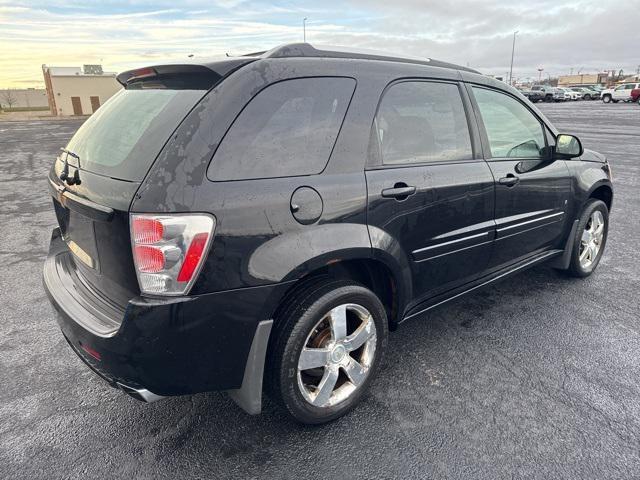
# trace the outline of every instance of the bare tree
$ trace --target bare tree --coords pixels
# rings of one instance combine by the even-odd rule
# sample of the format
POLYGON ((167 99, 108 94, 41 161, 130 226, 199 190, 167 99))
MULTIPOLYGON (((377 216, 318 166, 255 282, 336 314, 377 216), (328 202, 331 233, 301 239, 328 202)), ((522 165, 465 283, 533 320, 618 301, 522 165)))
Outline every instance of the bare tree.
POLYGON ((9 108, 7 109, 12 109, 13 106, 16 105, 18 100, 15 94, 12 89, 7 89, 0 94, 0 100, 9 108))

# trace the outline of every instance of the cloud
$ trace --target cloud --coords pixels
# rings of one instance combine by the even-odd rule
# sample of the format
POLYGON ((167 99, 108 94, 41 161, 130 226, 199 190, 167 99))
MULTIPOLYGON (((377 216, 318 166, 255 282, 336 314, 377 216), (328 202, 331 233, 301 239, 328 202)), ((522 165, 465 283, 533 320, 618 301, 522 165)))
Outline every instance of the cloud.
POLYGON ((509 2, 490 0, 479 2, 467 0, 453 2, 426 0, 353 0, 346 2, 327 0, 323 3, 249 0, 183 0, 179 3, 167 0, 107 0, 97 3, 75 0, 0 1, 0 87, 42 85, 41 64, 78 66, 84 63, 103 63, 106 69, 119 71, 152 62, 184 58, 191 53, 198 57, 263 50, 281 43, 300 41, 302 36, 302 17, 308 17, 307 36, 311 42, 368 48, 434 58, 474 67, 486 73, 504 74, 509 66, 513 31, 518 30, 514 68, 515 76, 535 77, 539 66, 552 75, 580 70, 584 72, 611 69, 635 70, 640 61, 637 45, 639 39, 640 0, 622 0, 614 7, 598 0, 542 1, 513 0, 509 2))
POLYGON ((513 32, 519 30, 516 40, 515 73, 522 76, 537 76, 537 67, 544 67, 551 75, 569 73, 569 69, 588 71, 617 68, 634 69, 640 64, 640 53, 636 47, 640 36, 640 0, 619 1, 615 5, 597 0, 561 1, 533 1, 513 0, 509 2, 490 0, 480 2, 467 0, 453 2, 414 0, 355 0, 357 4, 366 5, 383 16, 380 20, 367 26, 371 34, 367 37, 359 36, 357 42, 369 47, 400 48, 413 54, 421 54, 461 64, 468 64, 487 73, 503 74, 509 67, 513 32))

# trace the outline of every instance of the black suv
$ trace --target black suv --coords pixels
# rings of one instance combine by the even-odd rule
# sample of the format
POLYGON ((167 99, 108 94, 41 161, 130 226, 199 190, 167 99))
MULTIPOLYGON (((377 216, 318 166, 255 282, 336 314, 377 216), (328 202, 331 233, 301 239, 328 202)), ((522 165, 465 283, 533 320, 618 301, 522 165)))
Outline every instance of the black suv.
POLYGON ((66 340, 88 366, 112 385, 141 400, 219 390, 227 391, 248 413, 260 412, 263 387, 302 423, 321 423, 337 418, 358 403, 381 365, 390 329, 449 300, 546 260, 580 278, 593 273, 605 249, 612 196, 611 171, 603 155, 584 150, 576 137, 562 134, 515 89, 467 68, 436 61, 291 44, 251 55, 195 64, 159 65, 122 73, 117 77, 124 88, 83 124, 56 161, 48 176, 59 227, 54 229, 43 279, 66 340))

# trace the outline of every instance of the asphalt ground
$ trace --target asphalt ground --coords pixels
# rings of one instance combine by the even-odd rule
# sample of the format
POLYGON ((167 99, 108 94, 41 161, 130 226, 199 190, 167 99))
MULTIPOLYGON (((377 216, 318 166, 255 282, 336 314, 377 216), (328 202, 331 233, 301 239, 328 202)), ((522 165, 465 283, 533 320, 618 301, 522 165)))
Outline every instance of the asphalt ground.
POLYGON ((346 417, 328 425, 314 428, 297 425, 268 400, 262 416, 247 416, 223 394, 215 393, 170 399, 147 406, 110 388, 84 366, 63 340, 41 283, 41 270, 55 220, 45 178, 55 154, 81 123, 73 120, 0 122, 0 211, 2 242, 0 251, 0 478, 152 478, 456 478, 627 479, 640 477, 640 191, 640 108, 636 105, 580 102, 538 105, 561 130, 579 135, 586 147, 605 153, 613 166, 615 193, 609 241, 597 273, 585 280, 569 279, 542 265, 406 323, 391 335, 386 365, 362 405, 346 417))

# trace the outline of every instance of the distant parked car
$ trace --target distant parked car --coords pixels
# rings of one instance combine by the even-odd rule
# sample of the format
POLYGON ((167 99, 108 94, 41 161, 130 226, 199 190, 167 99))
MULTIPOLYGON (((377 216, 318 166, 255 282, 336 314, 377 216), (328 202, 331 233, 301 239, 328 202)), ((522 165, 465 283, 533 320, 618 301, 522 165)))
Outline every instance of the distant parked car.
POLYGON ((586 100, 590 100, 594 99, 599 98, 600 94, 597 92, 589 88, 583 87, 571 87, 570 90, 577 92, 581 94, 583 99, 586 100))
POLYGON ((545 92, 537 90, 522 90, 521 93, 528 99, 533 103, 535 103, 546 100, 545 99, 545 92))
POLYGON ((637 102, 639 106, 640 104, 640 88, 636 88, 631 91, 631 97, 633 102, 637 102))
POLYGON ((616 103, 620 101, 630 102, 632 99, 631 94, 632 90, 640 88, 640 83, 628 83, 619 85, 614 88, 604 89, 601 94, 602 101, 605 103, 609 103, 611 102, 616 103))
POLYGON ((597 92, 599 94, 606 88, 601 85, 597 84, 583 84, 581 85, 575 85, 575 87, 579 87, 586 88, 593 91, 597 92))
POLYGON ((564 91, 566 100, 571 100, 576 101, 581 99, 582 98, 582 94, 573 90, 569 88, 563 87, 558 87, 558 89, 564 91))
POLYGON ((550 102, 554 100, 554 96, 553 98, 555 88, 547 85, 534 85, 531 89, 532 92, 540 92, 543 101, 550 102))

